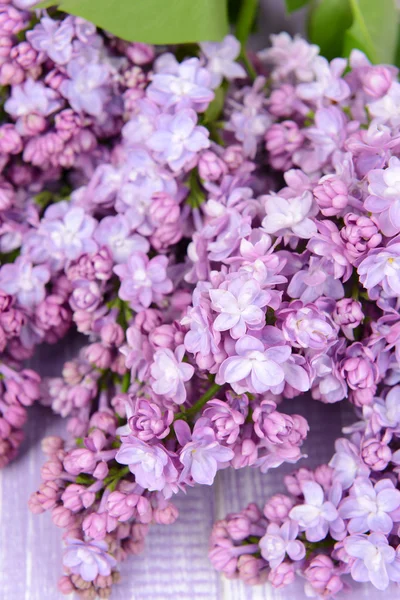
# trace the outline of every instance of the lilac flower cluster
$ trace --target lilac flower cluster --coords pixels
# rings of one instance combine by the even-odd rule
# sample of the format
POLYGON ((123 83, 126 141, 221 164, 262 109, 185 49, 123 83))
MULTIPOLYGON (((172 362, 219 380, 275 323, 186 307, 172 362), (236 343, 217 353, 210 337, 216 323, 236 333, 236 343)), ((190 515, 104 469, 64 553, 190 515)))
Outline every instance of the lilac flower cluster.
MULTIPOLYGON (((326 404, 348 399, 387 432, 364 439, 359 463, 354 449, 355 480, 332 482, 332 469, 321 469, 325 480, 311 474, 294 499, 281 499, 286 511, 278 520, 262 514, 253 506, 232 525, 221 525, 214 542, 234 551, 214 560, 230 575, 239 571, 248 582, 262 580, 270 567, 277 581, 290 581, 310 546, 330 537, 339 542, 347 539, 380 549, 389 578, 396 578, 397 554, 391 532, 396 522, 397 472, 389 463, 395 454, 396 398, 388 386, 399 383, 400 205, 398 201, 400 174, 400 122, 396 109, 397 69, 373 65, 357 50, 348 60, 326 61, 315 47, 285 34, 272 37, 272 47, 259 54, 258 75, 253 83, 239 61, 240 43, 231 35, 219 43, 204 43, 184 56, 118 40, 83 20, 50 11, 31 15, 14 2, 0 5, 0 83, 6 87, 2 103, 6 118, 0 129, 0 372, 1 376, 0 465, 14 456, 25 414, 21 408, 39 397, 39 379, 20 365, 41 342, 56 343, 72 328, 86 337, 80 352, 65 363, 61 376, 44 380, 40 400, 68 420, 69 442, 51 438, 43 443, 49 459, 42 471, 43 484, 29 503, 35 512, 51 511, 54 523, 65 530, 65 575, 59 584, 63 592, 77 591, 84 598, 107 597, 117 576, 117 563, 141 549, 149 522, 170 523, 178 516, 171 497, 192 484, 212 485, 219 469, 252 466, 263 471, 300 460, 309 425, 303 416, 285 413, 281 402, 305 392, 326 404), (359 512, 358 498, 369 497, 370 512, 359 512), (374 474, 375 461, 389 470, 383 477, 374 474), (253 545, 233 542, 257 537, 253 545)), ((322 555, 307 567, 312 581, 331 573, 332 589, 340 585, 340 573, 322 555)), ((355 579, 367 576, 360 556, 352 555, 349 541, 340 555, 355 579)))
POLYGON ((210 558, 215 568, 229 577, 238 577, 252 585, 269 581, 275 588, 282 588, 294 581, 297 573, 305 579, 305 592, 308 597, 332 597, 346 587, 345 575, 350 575, 355 582, 369 582, 379 590, 386 590, 390 582, 400 582, 400 514, 399 455, 400 417, 398 400, 400 387, 397 385, 385 391, 383 397, 376 398, 373 407, 364 406, 361 421, 346 429, 351 435, 350 439, 340 438, 335 442, 335 453, 328 465, 322 465, 313 472, 303 467, 283 479, 289 494, 278 494, 269 499, 261 512, 256 505, 250 505, 240 513, 232 514, 215 524, 211 535, 210 558))

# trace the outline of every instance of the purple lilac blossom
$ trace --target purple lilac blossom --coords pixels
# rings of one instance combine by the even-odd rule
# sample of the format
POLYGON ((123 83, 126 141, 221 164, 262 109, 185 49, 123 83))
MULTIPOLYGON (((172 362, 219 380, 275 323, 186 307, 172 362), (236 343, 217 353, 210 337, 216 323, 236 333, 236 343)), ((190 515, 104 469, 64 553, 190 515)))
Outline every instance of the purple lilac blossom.
POLYGON ((168 258, 164 256, 159 256, 149 259, 143 252, 136 252, 130 255, 126 263, 115 266, 114 271, 121 279, 121 286, 118 293, 121 299, 128 301, 134 310, 139 311, 149 307, 152 302, 161 300, 164 294, 171 293, 173 286, 172 282, 167 276, 166 269, 168 262, 168 258))
POLYGON ((174 427, 177 437, 182 447, 180 455, 180 461, 183 466, 183 470, 180 476, 180 481, 185 481, 189 476, 196 482, 201 484, 210 485, 213 483, 217 470, 226 464, 233 458, 234 454, 231 449, 220 444, 216 437, 214 430, 209 425, 209 420, 206 418, 201 418, 196 423, 191 433, 186 421, 178 420, 175 422, 174 427))
POLYGON ((160 115, 157 130, 153 133, 147 141, 147 146, 153 150, 158 161, 166 164, 175 172, 182 170, 187 164, 192 162, 198 152, 210 146, 208 130, 201 126, 197 126, 197 114, 191 109, 184 109, 174 115, 160 115))
POLYGON ((170 349, 166 348, 157 350, 154 355, 154 360, 150 369, 153 380, 151 384, 153 391, 157 394, 162 395, 178 404, 182 404, 186 400, 187 394, 184 383, 188 381, 192 378, 195 369, 192 365, 182 362, 185 352, 184 345, 177 347, 174 354, 170 349))

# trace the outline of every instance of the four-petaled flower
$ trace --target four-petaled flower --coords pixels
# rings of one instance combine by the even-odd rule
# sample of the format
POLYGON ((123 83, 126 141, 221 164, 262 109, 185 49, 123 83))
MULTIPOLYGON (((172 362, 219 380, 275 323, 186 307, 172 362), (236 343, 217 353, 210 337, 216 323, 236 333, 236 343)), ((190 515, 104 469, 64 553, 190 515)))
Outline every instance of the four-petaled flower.
POLYGON ((268 561, 271 568, 275 569, 284 561, 286 553, 292 561, 297 561, 302 560, 306 553, 304 544, 299 540, 296 539, 299 532, 298 524, 294 521, 288 520, 280 526, 276 523, 270 523, 267 528, 266 534, 260 539, 259 544, 263 558, 268 561))

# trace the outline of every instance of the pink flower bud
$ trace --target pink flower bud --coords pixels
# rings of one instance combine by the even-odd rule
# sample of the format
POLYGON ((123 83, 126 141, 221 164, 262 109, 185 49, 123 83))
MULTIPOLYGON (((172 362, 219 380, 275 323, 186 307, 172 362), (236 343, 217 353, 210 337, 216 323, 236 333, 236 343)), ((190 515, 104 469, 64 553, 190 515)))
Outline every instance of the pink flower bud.
POLYGON ((22 140, 14 125, 10 123, 6 123, 0 127, 0 152, 7 154, 18 154, 22 151, 23 147, 22 140))
POLYGON ((73 475, 77 475, 83 472, 88 473, 92 473, 96 466, 97 462, 96 458, 94 453, 87 449, 83 448, 73 449, 65 458, 64 461, 64 467, 67 472, 73 475))
POLYGON ((117 518, 121 522, 127 521, 132 518, 136 511, 136 507, 140 497, 138 494, 126 494, 120 491, 112 491, 107 499, 107 511, 111 516, 117 518))
POLYGON ((315 481, 315 477, 313 472, 305 468, 301 468, 296 471, 290 475, 284 476, 284 482, 285 486, 292 495, 297 496, 302 495, 301 483, 305 481, 315 481))
POLYGON ((4 418, 0 417, 0 438, 2 439, 6 439, 10 436, 11 430, 11 426, 4 418))
POLYGON ((10 36, 6 35, 5 36, 3 32, 0 36, 0 65, 4 63, 6 59, 8 59, 10 56, 11 51, 13 47, 13 40, 10 36))
POLYGON ((324 596, 332 596, 338 593, 343 588, 343 584, 339 576, 335 574, 335 568, 333 562, 329 556, 320 554, 313 558, 304 573, 306 578, 314 590, 324 596))
POLYGON ((239 557, 237 565, 239 576, 247 585, 258 585, 266 581, 268 574, 268 563, 263 559, 251 555, 245 554, 239 557))
POLYGON ((54 90, 58 90, 63 82, 67 79, 67 75, 63 73, 57 68, 55 68, 46 75, 44 80, 45 84, 54 90))
POLYGON ((242 541, 250 535, 251 522, 248 517, 240 513, 233 515, 229 515, 227 519, 227 530, 231 538, 236 541, 242 541))
POLYGON ((156 523, 166 525, 174 523, 179 516, 179 512, 176 506, 170 503, 168 506, 162 509, 157 507, 153 512, 153 518, 156 523))
POLYGON ((63 503, 64 507, 75 513, 80 511, 83 507, 82 499, 82 495, 86 489, 84 486, 76 484, 69 484, 62 494, 61 499, 63 503))
POLYGON ((70 577, 65 575, 60 578, 58 582, 58 588, 62 594, 67 595, 68 595, 75 592, 76 588, 73 584, 70 578, 70 577))
MULTIPOLYGON (((30 511, 34 514, 41 514, 46 511, 45 510, 41 503, 37 492, 34 492, 30 497, 28 501, 28 506, 30 511)), ((3 466, 1 460, 1 441, 0 444, 0 465, 3 466)))
POLYGON ((1 64, 0 69, 0 84, 4 86, 15 86, 23 82, 25 75, 24 71, 16 61, 12 61, 11 60, 1 64))
POLYGON ((223 175, 227 173, 227 167, 223 160, 221 160, 212 150, 208 150, 201 153, 198 164, 198 168, 201 179, 214 182, 219 180, 223 175))
POLYGON ((162 226, 168 224, 176 223, 180 216, 180 207, 176 200, 164 192, 158 192, 153 195, 152 202, 150 205, 149 214, 152 221, 155 227, 162 226))
POLYGON ((384 443, 384 442, 374 438, 369 439, 364 441, 362 446, 361 453, 363 461, 374 471, 381 471, 386 468, 392 457, 392 452, 388 445, 384 443))
POLYGON ((266 146, 269 153, 270 162, 273 168, 280 170, 288 170, 292 165, 292 154, 302 145, 304 140, 304 136, 296 122, 287 120, 273 125, 268 129, 265 136, 266 146))
POLYGON ((364 92, 373 98, 376 99, 380 98, 386 94, 391 86, 394 79, 393 70, 384 66, 370 66, 360 70, 360 79, 364 92))
POLYGON ((223 155, 223 160, 230 170, 235 171, 243 164, 244 160, 244 155, 242 146, 238 145, 232 145, 225 148, 223 155))
POLYGON ((116 418, 112 412, 101 411, 97 411, 91 416, 89 424, 90 424, 90 427, 95 427, 105 433, 111 434, 111 435, 115 434, 116 429, 118 424, 116 418))
POLYGON ((58 506, 52 510, 52 520, 57 527, 64 528, 71 526, 74 522, 75 518, 72 512, 63 506, 58 506))
POLYGON ((93 475, 96 479, 101 480, 105 479, 109 473, 109 469, 108 464, 104 461, 100 461, 97 465, 94 471, 93 470, 93 475))
POLYGON ((105 538, 107 532, 112 531, 117 526, 116 520, 105 512, 101 513, 94 512, 85 517, 82 524, 82 528, 86 535, 96 540, 101 540, 105 538))
POLYGON ((0 323, 6 334, 10 337, 14 337, 19 336, 21 329, 24 324, 25 320, 23 313, 16 309, 10 308, 8 311, 0 313, 0 323))
POLYGON ((259 522, 262 517, 262 514, 257 504, 253 503, 249 503, 246 508, 241 511, 243 515, 250 519, 251 523, 256 524, 259 522))
POLYGON ((284 561, 276 568, 271 570, 268 576, 268 580, 272 585, 273 587, 278 589, 285 587, 293 582, 295 578, 295 564, 284 561))
POLYGON ((175 341, 175 329, 172 325, 164 324, 157 327, 151 332, 149 336, 149 340, 155 348, 169 348, 173 350, 176 346, 175 341))
POLYGON ((315 187, 313 192, 321 212, 325 216, 335 216, 340 215, 347 205, 349 201, 349 194, 347 186, 342 179, 335 175, 326 175, 319 181, 319 185, 315 187))
POLYGON ((13 60, 25 70, 28 70, 34 67, 38 67, 38 62, 41 62, 43 58, 43 53, 39 54, 31 45, 28 41, 23 41, 13 47, 10 53, 10 58, 13 60))
POLYGON ((36 499, 40 504, 44 510, 48 510, 53 509, 56 505, 58 501, 60 494, 60 489, 57 484, 53 481, 49 481, 40 486, 39 489, 36 493, 36 499))
POLYGON ((160 311, 156 309, 147 309, 138 313, 135 317, 134 323, 136 327, 140 329, 144 333, 149 333, 161 324, 163 319, 162 315, 160 311))
POLYGON ((44 481, 49 481, 59 479, 63 472, 63 467, 62 463, 58 460, 50 460, 43 465, 41 469, 41 476, 44 481))
POLYGON ((134 64, 139 65, 144 65, 149 63, 153 61, 155 54, 153 46, 147 44, 141 43, 130 43, 125 49, 125 54, 134 64))
POLYGON ((334 472, 332 468, 329 465, 323 464, 316 468, 314 473, 315 481, 321 485, 326 491, 329 490, 332 484, 332 480, 334 472))
POLYGON ((48 436, 42 440, 41 445, 42 450, 44 454, 48 455, 50 457, 57 454, 58 451, 64 449, 64 440, 57 436, 48 436))
POLYGON ((287 518, 291 509, 294 505, 293 499, 288 496, 284 494, 276 494, 269 499, 265 505, 263 511, 268 520, 273 521, 279 523, 283 523, 287 518))
POLYGON ((353 330, 360 325, 364 318, 364 314, 362 310, 362 306, 360 302, 349 298, 344 298, 337 301, 332 315, 334 320, 342 329, 348 339, 354 340, 354 335, 353 330))
POLYGON ((89 363, 93 364, 97 368, 103 370, 108 369, 110 365, 112 360, 112 356, 109 348, 107 348, 100 343, 93 343, 86 347, 85 352, 85 357, 89 363))
POLYGON ((4 413, 4 418, 14 427, 18 429, 22 428, 26 421, 27 413, 24 407, 17 404, 13 404, 6 409, 4 413))
POLYGON ((101 338, 104 344, 111 346, 114 346, 118 348, 121 346, 125 338, 124 332, 122 328, 119 324, 115 323, 107 323, 101 328, 100 333, 101 338))

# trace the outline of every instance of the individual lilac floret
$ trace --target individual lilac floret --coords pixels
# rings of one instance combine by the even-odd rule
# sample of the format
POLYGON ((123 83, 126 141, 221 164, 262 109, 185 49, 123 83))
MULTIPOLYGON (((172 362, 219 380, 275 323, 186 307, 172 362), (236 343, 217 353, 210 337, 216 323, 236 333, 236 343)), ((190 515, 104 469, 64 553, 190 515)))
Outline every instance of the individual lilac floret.
POLYGON ((187 164, 192 163, 195 158, 197 153, 210 146, 209 133, 205 127, 197 126, 197 114, 191 109, 184 109, 173 115, 163 115, 159 118, 157 130, 153 133, 147 141, 148 147, 155 152, 155 156, 159 162, 168 164, 172 171, 177 172, 183 169, 187 164))
MULTIPOLYGON (((128 465, 131 472, 135 477, 136 482, 145 489, 152 491, 162 491, 168 488, 168 484, 176 484, 178 476, 178 472, 174 466, 170 455, 161 444, 148 444, 138 439, 132 435, 121 437, 122 444, 116 455, 115 460, 121 464, 128 465)), ((168 497, 169 490, 165 492, 168 497)))
POLYGON ((93 541, 87 542, 77 539, 67 538, 66 542, 67 546, 64 554, 63 563, 73 573, 79 575, 85 581, 90 582, 95 580, 98 575, 105 576, 109 576, 118 563, 113 556, 108 553, 108 544, 103 541, 93 541))
POLYGON ((136 252, 130 256, 126 263, 114 267, 114 271, 121 279, 121 285, 118 294, 121 299, 128 301, 134 310, 138 312, 150 306, 152 302, 156 302, 161 301, 163 295, 171 292, 173 288, 172 282, 167 276, 166 270, 168 263, 168 257, 160 255, 150 259, 144 254, 140 252, 136 252))
POLYGON ((63 266, 65 262, 78 259, 83 254, 97 251, 97 245, 93 239, 93 233, 97 225, 97 221, 85 212, 84 208, 77 206, 71 206, 66 200, 52 205, 47 209, 39 229, 39 234, 43 236, 44 242, 37 244, 47 249, 47 257, 52 263, 57 262, 59 268, 63 266))
POLYGON ((385 400, 379 399, 377 398, 373 407, 374 412, 377 414, 380 427, 386 427, 394 429, 398 429, 400 425, 400 404, 399 400, 400 390, 400 386, 395 386, 390 389, 386 396, 385 400))
POLYGON ((303 269, 296 272, 293 276, 287 289, 288 295, 292 298, 298 298, 304 303, 312 303, 320 297, 325 296, 330 298, 339 299, 344 296, 344 289, 340 280, 334 278, 329 262, 324 259, 320 259, 314 256, 311 256, 308 263, 303 269))
POLYGON ((378 248, 371 250, 366 258, 362 261, 357 270, 362 284, 369 292, 370 298, 375 299, 379 296, 379 285, 388 297, 396 297, 400 295, 400 243, 393 243, 384 248, 378 248))
POLYGON ((67 66, 67 71, 69 78, 63 81, 60 87, 60 91, 68 100, 75 111, 79 113, 84 112, 95 117, 99 117, 103 114, 104 105, 108 97, 108 91, 106 85, 109 78, 109 70, 106 64, 88 63, 83 64, 78 60, 71 60, 67 66))
POLYGON ((369 172, 368 177, 369 184, 368 189, 371 195, 366 199, 364 204, 366 209, 376 215, 378 220, 379 226, 384 235, 390 237, 395 235, 400 232, 400 160, 394 156, 390 158, 387 169, 376 169, 369 172))
POLYGON ((340 486, 332 490, 330 496, 332 500, 325 500, 323 488, 319 484, 314 481, 306 481, 301 483, 301 488, 304 498, 304 503, 296 506, 290 511, 289 516, 292 520, 296 521, 305 532, 307 540, 314 542, 320 541, 325 538, 330 529, 331 535, 337 539, 344 537, 342 534, 345 529, 336 507, 341 497, 341 490, 340 486))
POLYGON ((387 479, 382 479, 374 486, 370 480, 366 478, 357 478, 349 491, 349 496, 341 501, 339 508, 339 513, 342 518, 349 519, 348 528, 349 533, 364 533, 368 531, 388 534, 392 529, 393 525, 393 521, 389 513, 396 510, 400 505, 400 491, 395 488, 391 480, 387 479))
POLYGON ((352 535, 344 540, 344 549, 349 556, 355 559, 351 565, 351 575, 354 580, 360 582, 366 582, 370 581, 378 590, 385 590, 389 585, 390 581, 400 582, 400 551, 389 545, 386 536, 380 533, 373 533, 369 535, 352 535))
POLYGON ((196 423, 191 433, 189 426, 185 421, 181 420, 176 421, 174 427, 179 443, 183 446, 180 455, 180 461, 183 465, 183 470, 180 476, 180 481, 184 481, 191 477, 196 483, 212 486, 217 470, 228 463, 234 456, 233 450, 220 444, 216 437, 215 431, 209 425, 209 420, 206 418, 200 418, 196 423))
POLYGON ((116 263, 122 263, 127 261, 130 255, 139 252, 146 254, 150 250, 150 245, 147 239, 138 234, 132 234, 128 218, 122 214, 114 216, 108 216, 102 219, 95 232, 94 238, 100 247, 107 246, 111 252, 113 258, 116 263))
POLYGON ((353 483, 357 476, 368 477, 370 470, 361 460, 357 447, 351 442, 344 438, 338 438, 335 443, 335 452, 329 464, 334 470, 333 476, 334 480, 340 483, 343 489, 348 489, 353 483))
POLYGON ((216 378, 216 382, 221 384, 230 383, 235 391, 240 394, 247 391, 254 393, 262 393, 268 390, 272 387, 277 386, 283 382, 285 377, 284 369, 280 366, 289 359, 292 350, 287 346, 276 346, 266 349, 262 341, 251 336, 245 335, 235 343, 235 349, 236 355, 230 357, 224 360, 220 367, 216 378))
POLYGON ((192 108, 198 112, 203 112, 214 98, 214 94, 210 88, 211 84, 211 76, 208 70, 201 66, 200 60, 196 58, 185 59, 181 64, 173 63, 174 72, 159 72, 153 75, 151 83, 147 90, 147 96, 157 104, 167 109, 174 106, 178 108, 192 108))
POLYGON ((14 118, 16 118, 34 114, 46 117, 60 108, 62 103, 58 94, 55 90, 45 86, 41 81, 35 81, 31 78, 27 78, 25 82, 19 85, 12 86, 11 94, 4 104, 4 110, 14 118))
POLYGON ((46 52, 49 58, 58 64, 63 65, 69 62, 72 56, 72 39, 74 35, 73 19, 69 16, 61 21, 56 21, 48 17, 42 17, 39 23, 32 30, 27 32, 26 38, 36 50, 46 52))
POLYGON ((236 62, 241 50, 240 42, 232 35, 227 35, 222 42, 204 42, 200 44, 200 48, 207 59, 207 70, 212 74, 211 83, 213 88, 218 87, 224 78, 228 80, 239 78, 245 78, 247 75, 245 70, 241 65, 236 62))
POLYGON ((219 441, 224 441, 228 444, 233 444, 239 436, 241 428, 245 420, 245 416, 247 409, 248 397, 244 395, 244 402, 246 402, 244 412, 235 409, 240 407, 240 399, 238 398, 236 403, 234 399, 229 403, 218 399, 211 400, 206 403, 205 408, 203 412, 203 416, 209 419, 216 433, 216 436, 219 441))
POLYGON ((167 348, 163 348, 156 351, 154 355, 154 361, 151 366, 151 374, 154 380, 151 384, 153 391, 157 394, 162 395, 173 400, 176 404, 181 404, 185 402, 187 395, 186 389, 184 383, 188 381, 192 378, 194 371, 194 367, 187 363, 182 362, 185 352, 185 347, 182 345, 176 348, 175 353, 167 348))
POLYGON ((265 197, 265 205, 266 215, 262 222, 262 227, 267 233, 279 235, 290 236, 294 235, 304 239, 309 239, 317 232, 317 228, 314 222, 310 217, 314 216, 315 212, 313 204, 313 198, 311 193, 307 191, 300 196, 294 198, 286 199, 278 195, 272 195, 265 197))
POLYGON ((266 306, 270 298, 270 294, 262 290, 257 280, 253 279, 244 282, 239 278, 235 278, 233 281, 229 282, 226 288, 212 289, 209 292, 212 303, 212 308, 219 313, 213 324, 214 329, 218 331, 225 331, 230 330, 231 336, 235 339, 242 337, 246 332, 247 328, 252 329, 261 329, 265 324, 265 312, 261 309, 266 306))
POLYGON ((295 347, 317 350, 322 350, 327 347, 329 343, 336 341, 336 331, 333 323, 328 320, 327 316, 320 312, 315 305, 309 305, 303 306, 300 301, 295 301, 290 304, 288 308, 279 312, 280 318, 284 318, 282 325, 282 330, 286 339, 295 347))
POLYGON ((276 523, 269 523, 266 534, 260 539, 259 544, 263 558, 268 561, 272 569, 276 568, 284 561, 286 553, 292 561, 297 561, 302 560, 306 552, 304 544, 299 540, 296 539, 299 532, 298 524, 293 521, 288 520, 284 524, 280 526, 276 523))
POLYGON ((273 73, 274 79, 279 80, 284 79, 293 74, 300 82, 311 82, 314 78, 314 61, 318 54, 319 50, 318 46, 310 44, 300 37, 292 38, 286 31, 276 35, 271 35, 271 47, 259 52, 259 57, 264 61, 274 66, 273 73))
POLYGON ((170 429, 169 425, 173 422, 173 411, 169 409, 163 412, 157 404, 150 402, 144 398, 137 398, 133 406, 128 401, 126 404, 126 414, 128 422, 125 426, 119 428, 119 435, 122 436, 132 434, 143 441, 148 442, 154 440, 154 438, 161 439, 165 438, 169 433, 170 429))
POLYGON ((15 295, 17 301, 20 306, 31 309, 44 300, 46 294, 45 285, 50 279, 51 274, 47 266, 33 266, 27 257, 19 257, 12 263, 3 265, 0 269, 0 289, 11 295, 15 295))

